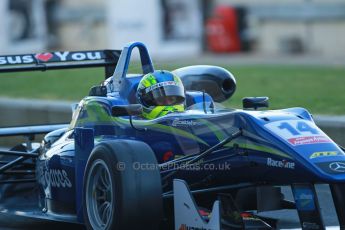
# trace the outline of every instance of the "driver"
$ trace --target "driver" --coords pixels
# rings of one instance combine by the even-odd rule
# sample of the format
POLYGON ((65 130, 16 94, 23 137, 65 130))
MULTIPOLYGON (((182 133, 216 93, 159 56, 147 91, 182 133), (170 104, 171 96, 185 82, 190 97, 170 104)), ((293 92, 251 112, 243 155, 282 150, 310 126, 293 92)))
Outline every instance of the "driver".
POLYGON ((145 74, 139 83, 137 91, 137 96, 139 103, 141 103, 143 107, 143 117, 147 119, 154 119, 168 114, 174 112, 182 112, 186 109, 184 107, 185 97, 185 93, 183 84, 180 78, 172 73, 168 71, 164 70, 157 70, 152 73, 145 74))

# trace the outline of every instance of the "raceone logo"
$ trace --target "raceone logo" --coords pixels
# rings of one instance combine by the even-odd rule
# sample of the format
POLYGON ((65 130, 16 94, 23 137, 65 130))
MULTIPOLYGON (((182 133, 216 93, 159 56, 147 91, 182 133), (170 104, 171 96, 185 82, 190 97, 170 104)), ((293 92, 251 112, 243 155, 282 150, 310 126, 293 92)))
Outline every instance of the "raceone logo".
POLYGON ((295 169, 295 164, 294 162, 290 162, 285 160, 279 161, 280 160, 275 160, 271 158, 267 158, 267 165, 273 167, 282 168, 291 169, 295 169))

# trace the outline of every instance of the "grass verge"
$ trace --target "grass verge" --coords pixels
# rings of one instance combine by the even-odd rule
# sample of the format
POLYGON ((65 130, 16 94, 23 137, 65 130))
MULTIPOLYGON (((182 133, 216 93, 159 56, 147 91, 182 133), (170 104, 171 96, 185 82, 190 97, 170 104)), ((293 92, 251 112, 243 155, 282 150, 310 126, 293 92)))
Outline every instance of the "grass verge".
MULTIPOLYGON (((345 114, 345 69, 333 67, 298 67, 276 66, 222 66, 232 71, 237 80, 237 91, 232 98, 224 103, 227 106, 241 108, 241 98, 248 96, 270 96, 270 108, 275 109, 291 107, 303 107, 316 114, 345 114)), ((87 95, 91 86, 99 84, 104 78, 104 72, 102 68, 96 69, 87 69, 71 70, 40 72, 0 74, 0 96, 20 98, 33 98, 46 99, 69 100, 77 101, 87 95)), ((179 67, 178 65, 161 65, 155 68, 173 69, 179 67)), ((135 72, 139 69, 136 65, 130 72, 135 72)))

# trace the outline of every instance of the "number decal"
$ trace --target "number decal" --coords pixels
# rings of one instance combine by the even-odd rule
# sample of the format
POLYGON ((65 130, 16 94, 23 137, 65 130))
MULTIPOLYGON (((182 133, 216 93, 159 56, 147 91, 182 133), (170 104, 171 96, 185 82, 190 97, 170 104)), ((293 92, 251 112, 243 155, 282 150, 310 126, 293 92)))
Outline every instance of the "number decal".
POLYGON ((301 121, 297 123, 297 129, 301 132, 309 132, 313 134, 319 134, 318 130, 314 128, 313 128, 306 123, 301 121))
POLYGON ((318 133, 317 129, 313 128, 306 123, 302 121, 299 121, 295 129, 290 123, 286 122, 282 122, 278 127, 278 128, 283 129, 287 129, 291 134, 295 136, 297 135, 301 135, 301 133, 306 132, 310 132, 312 134, 318 134, 318 133))
POLYGON ((282 122, 280 126, 277 127, 280 129, 285 129, 289 131, 292 135, 299 135, 300 133, 292 126, 290 124, 286 122, 282 122))
POLYGON ((277 135, 282 138, 293 146, 311 144, 328 143, 332 141, 321 131, 317 128, 315 124, 309 121, 293 120, 287 120, 283 121, 277 121, 266 124, 265 127, 273 133, 277 135))

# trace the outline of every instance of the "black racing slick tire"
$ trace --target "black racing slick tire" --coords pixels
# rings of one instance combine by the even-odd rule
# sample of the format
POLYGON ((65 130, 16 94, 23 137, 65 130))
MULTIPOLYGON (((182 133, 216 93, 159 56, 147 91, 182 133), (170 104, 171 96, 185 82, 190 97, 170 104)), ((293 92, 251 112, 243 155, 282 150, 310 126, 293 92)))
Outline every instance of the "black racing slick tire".
POLYGON ((129 229, 133 230, 140 229, 158 229, 161 221, 163 209, 162 200, 162 190, 160 173, 157 164, 156 158, 151 148, 146 144, 142 142, 131 140, 115 140, 101 143, 95 147, 90 156, 87 163, 84 176, 83 204, 84 220, 87 229, 97 229, 106 230, 111 229, 120 230, 129 229))

